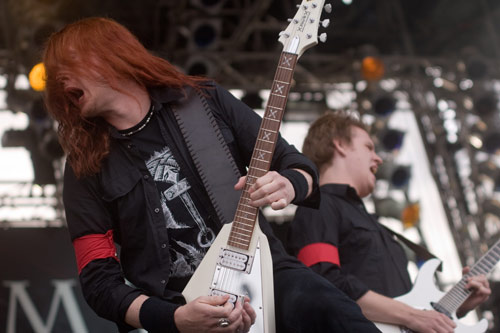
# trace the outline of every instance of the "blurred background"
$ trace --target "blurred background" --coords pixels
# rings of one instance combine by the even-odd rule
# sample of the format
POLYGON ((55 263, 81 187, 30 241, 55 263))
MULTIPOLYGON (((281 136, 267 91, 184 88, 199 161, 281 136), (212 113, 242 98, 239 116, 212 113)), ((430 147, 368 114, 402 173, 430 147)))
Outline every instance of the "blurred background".
MULTIPOLYGON (((298 61, 282 127, 283 136, 300 149, 309 124, 326 110, 344 110, 356 113, 370 125, 378 152, 385 162, 379 171, 376 190, 366 201, 369 210, 380 216, 382 222, 410 239, 427 247, 443 261, 443 271, 437 275, 436 283, 445 292, 460 280, 462 266, 472 266, 490 249, 496 262, 500 257, 500 114, 499 108, 500 74, 500 2, 492 0, 331 0, 332 14, 323 14, 319 34, 326 33, 327 39, 306 52, 298 61)), ((36 80, 39 70, 40 52, 47 37, 68 23, 83 17, 104 16, 113 18, 127 27, 154 53, 170 61, 188 74, 212 77, 259 113, 263 112, 282 46, 277 39, 297 10, 295 0, 96 0, 80 1, 58 0, 0 0, 0 289, 0 332, 109 332, 113 326, 97 318, 87 307, 80 294, 71 244, 65 228, 64 209, 61 201, 63 154, 57 140, 56 125, 47 115, 42 101, 43 85, 36 80)), ((493 293, 488 302, 463 320, 472 325, 483 317, 489 322, 489 332, 500 332, 500 271, 491 263, 490 281, 493 293)), ((291 206, 282 211, 264 210, 278 235, 285 241, 287 226, 296 208, 291 206)), ((421 262, 409 251, 411 276, 416 275, 421 262)))

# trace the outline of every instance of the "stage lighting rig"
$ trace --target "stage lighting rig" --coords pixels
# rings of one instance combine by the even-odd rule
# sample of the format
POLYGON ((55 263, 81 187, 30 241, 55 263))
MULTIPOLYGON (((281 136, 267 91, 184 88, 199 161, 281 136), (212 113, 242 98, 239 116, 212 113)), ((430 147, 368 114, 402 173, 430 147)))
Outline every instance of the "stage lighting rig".
POLYGON ((21 130, 17 129, 9 129, 5 131, 2 137, 2 146, 6 148, 23 147, 30 153, 34 175, 34 179, 33 183, 39 185, 56 184, 54 161, 61 159, 64 153, 58 141, 57 134, 54 128, 54 123, 44 109, 43 101, 40 98, 32 102, 30 109, 24 110, 28 115, 29 122, 27 127, 21 130))
POLYGON ((38 63, 30 70, 29 77, 28 75, 30 85, 33 90, 40 92, 45 90, 45 68, 43 63, 38 63))
POLYGON ((393 161, 386 159, 379 167, 377 171, 377 179, 387 181, 391 187, 401 189, 407 187, 411 178, 411 166, 407 165, 403 165, 397 164, 393 161))
POLYGON ((400 201, 390 197, 379 199, 373 199, 374 203, 376 215, 380 216, 393 218, 402 222, 405 229, 417 226, 420 219, 420 206, 418 202, 410 202, 406 200, 400 201))
POLYGON ((195 7, 205 11, 210 14, 216 14, 220 12, 220 11, 223 7, 226 0, 191 0, 191 4, 195 7))
POLYGON ((190 27, 191 39, 190 37, 189 43, 190 49, 194 51, 197 50, 212 50, 217 49, 220 45, 220 38, 222 26, 222 23, 220 19, 199 19, 193 21, 190 27))

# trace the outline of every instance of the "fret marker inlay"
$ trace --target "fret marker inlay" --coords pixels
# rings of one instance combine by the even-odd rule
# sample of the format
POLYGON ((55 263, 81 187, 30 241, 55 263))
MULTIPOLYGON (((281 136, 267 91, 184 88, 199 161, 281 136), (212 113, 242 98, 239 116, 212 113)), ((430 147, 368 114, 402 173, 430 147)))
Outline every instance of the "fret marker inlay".
POLYGON ((284 85, 281 85, 277 84, 276 87, 275 93, 283 94, 283 91, 284 85))
POLYGON ((286 65, 285 66, 289 67, 291 66, 290 61, 291 58, 284 56, 283 59, 282 65, 286 65))

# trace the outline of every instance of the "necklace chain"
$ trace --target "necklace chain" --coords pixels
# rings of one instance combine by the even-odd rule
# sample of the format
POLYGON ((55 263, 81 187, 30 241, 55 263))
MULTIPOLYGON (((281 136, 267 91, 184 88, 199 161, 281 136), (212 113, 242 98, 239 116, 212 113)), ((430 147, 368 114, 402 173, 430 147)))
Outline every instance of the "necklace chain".
POLYGON ((151 119, 154 112, 154 105, 152 105, 151 108, 148 113, 147 117, 141 126, 136 129, 130 131, 126 133, 120 133, 124 136, 129 136, 134 134, 144 129, 151 119))

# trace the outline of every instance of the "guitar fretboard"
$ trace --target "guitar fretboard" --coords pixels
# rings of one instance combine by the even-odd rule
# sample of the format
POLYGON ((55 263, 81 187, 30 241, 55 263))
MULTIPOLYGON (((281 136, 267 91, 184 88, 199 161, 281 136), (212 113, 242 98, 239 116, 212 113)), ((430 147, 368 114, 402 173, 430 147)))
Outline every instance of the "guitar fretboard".
POLYGON ((296 63, 298 56, 292 53, 282 52, 273 82, 272 87, 266 108, 259 131, 257 139, 249 166, 246 183, 239 201, 228 241, 228 245, 247 250, 249 247, 258 213, 258 208, 249 205, 250 197, 248 190, 255 182, 259 178, 269 171, 272 158, 279 133, 281 122, 285 108, 296 63))
POLYGON ((481 257, 471 269, 469 273, 463 276, 461 280, 436 303, 450 313, 454 313, 458 309, 471 293, 471 291, 467 290, 465 287, 467 283, 467 278, 471 276, 481 275, 482 274, 487 275, 500 260, 500 239, 481 257))

